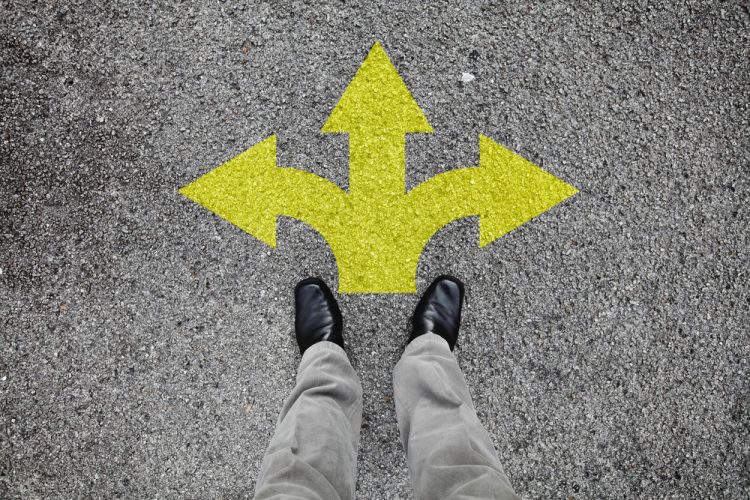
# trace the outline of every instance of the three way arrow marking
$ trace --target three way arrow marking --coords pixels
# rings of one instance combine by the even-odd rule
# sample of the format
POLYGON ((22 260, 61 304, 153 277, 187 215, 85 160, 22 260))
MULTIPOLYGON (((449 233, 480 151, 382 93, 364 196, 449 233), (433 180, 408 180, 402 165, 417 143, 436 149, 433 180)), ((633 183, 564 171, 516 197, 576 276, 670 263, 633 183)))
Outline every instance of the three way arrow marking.
POLYGON ((416 273, 419 257, 430 238, 443 226, 454 220, 469 216, 480 216, 480 247, 488 244, 576 193, 576 189, 487 137, 479 135, 479 166, 461 168, 436 175, 407 193, 405 185, 405 134, 432 132, 432 128, 380 44, 376 42, 322 128, 323 132, 348 134, 350 168, 348 193, 321 176, 293 168, 278 167, 276 163, 276 135, 269 137, 181 189, 182 194, 271 246, 276 246, 276 220, 278 216, 292 217, 310 225, 326 239, 336 259, 339 271, 339 291, 343 293, 416 293, 416 273))

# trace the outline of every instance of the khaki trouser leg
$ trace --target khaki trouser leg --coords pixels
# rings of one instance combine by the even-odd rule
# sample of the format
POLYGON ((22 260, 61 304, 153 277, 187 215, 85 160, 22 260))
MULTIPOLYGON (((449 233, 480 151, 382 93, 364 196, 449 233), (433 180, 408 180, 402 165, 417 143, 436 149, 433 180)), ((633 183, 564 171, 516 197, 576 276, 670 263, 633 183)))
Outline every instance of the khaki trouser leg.
POLYGON ((449 497, 510 499, 517 498, 501 465, 490 438, 477 417, 465 380, 456 360, 446 341, 437 335, 428 333, 416 338, 407 346, 393 373, 396 410, 402 443, 405 450, 416 499, 433 499, 449 497))
POLYGON ((331 342, 323 341, 315 344, 306 350, 299 365, 295 388, 283 407, 272 439, 263 460, 256 488, 256 498, 282 497, 286 498, 349 499, 354 498, 356 474, 356 462, 362 411, 362 390, 360 382, 343 349, 331 342))

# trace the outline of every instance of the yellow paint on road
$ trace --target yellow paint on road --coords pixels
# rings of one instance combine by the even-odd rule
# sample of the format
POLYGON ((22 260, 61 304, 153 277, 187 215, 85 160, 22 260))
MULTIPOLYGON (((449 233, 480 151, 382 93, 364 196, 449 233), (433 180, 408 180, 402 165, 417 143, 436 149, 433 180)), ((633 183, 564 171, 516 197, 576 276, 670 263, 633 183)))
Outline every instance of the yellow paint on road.
POLYGON ((480 246, 484 246, 576 193, 576 189, 487 137, 479 136, 480 166, 460 168, 437 175, 407 193, 405 189, 405 134, 431 132, 432 128, 380 44, 376 42, 323 127, 322 132, 350 134, 350 176, 348 193, 320 176, 297 169, 278 167, 276 163, 276 135, 264 140, 181 189, 182 194, 274 248, 276 243, 276 217, 286 216, 301 220, 316 229, 328 242, 336 259, 339 272, 339 291, 343 293, 415 293, 418 260, 429 239, 443 226, 456 219, 469 216, 480 216, 480 246))

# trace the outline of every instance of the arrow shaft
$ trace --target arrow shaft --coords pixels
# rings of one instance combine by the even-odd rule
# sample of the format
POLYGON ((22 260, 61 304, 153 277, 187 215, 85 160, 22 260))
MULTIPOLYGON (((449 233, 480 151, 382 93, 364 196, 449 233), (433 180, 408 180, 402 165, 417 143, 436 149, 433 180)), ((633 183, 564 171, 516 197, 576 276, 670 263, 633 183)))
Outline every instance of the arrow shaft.
POLYGON ((350 132, 349 141, 349 157, 350 161, 349 184, 349 194, 358 200, 366 200, 375 203, 391 197, 405 194, 405 137, 404 133, 365 131, 350 132))
POLYGON ((341 215, 345 215, 346 194, 340 187, 324 178, 312 173, 292 168, 282 168, 274 168, 273 183, 273 199, 272 203, 276 215, 288 216, 303 221, 315 229, 328 239, 339 223, 341 215))
POLYGON ((487 195, 482 191, 488 188, 484 179, 485 173, 481 167, 464 167, 439 174, 422 183, 407 194, 409 211, 413 216, 414 231, 421 235, 426 241, 439 229, 450 222, 457 219, 470 216, 479 215, 482 209, 482 205, 487 195))

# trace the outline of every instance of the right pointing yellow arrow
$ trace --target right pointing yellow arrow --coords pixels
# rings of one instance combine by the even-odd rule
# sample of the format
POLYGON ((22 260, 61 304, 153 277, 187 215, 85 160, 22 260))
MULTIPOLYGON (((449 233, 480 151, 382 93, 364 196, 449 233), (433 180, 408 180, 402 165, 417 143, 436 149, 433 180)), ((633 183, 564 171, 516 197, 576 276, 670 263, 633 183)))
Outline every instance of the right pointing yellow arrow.
POLYGON ((420 223, 414 228, 426 242, 435 232, 448 223, 459 218, 480 214, 480 246, 483 247, 576 193, 577 189, 545 171, 524 158, 481 134, 479 141, 480 166, 457 169, 440 174, 426 181, 409 192, 410 205, 420 223))
POLYGON ((480 167, 489 171, 484 180, 486 201, 482 204, 480 223, 480 247, 483 247, 540 214, 577 193, 578 189, 533 164, 529 161, 485 136, 480 135, 480 167))
POLYGON ((456 219, 474 215, 480 215, 480 246, 484 246, 576 193, 576 189, 483 135, 479 137, 480 166, 457 169, 438 175, 405 193, 405 133, 431 132, 430 125, 380 45, 376 43, 323 127, 323 132, 348 132, 350 144, 350 188, 348 194, 322 177, 296 169, 277 167, 274 135, 181 189, 181 193, 272 246, 276 243, 276 216, 283 215, 304 221, 321 233, 332 248, 339 270, 339 291, 346 293, 412 293, 416 291, 416 271, 420 255, 430 238, 444 225, 456 219))

